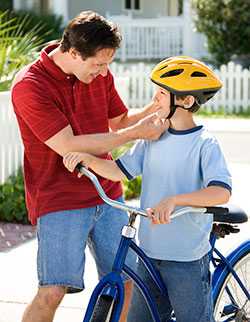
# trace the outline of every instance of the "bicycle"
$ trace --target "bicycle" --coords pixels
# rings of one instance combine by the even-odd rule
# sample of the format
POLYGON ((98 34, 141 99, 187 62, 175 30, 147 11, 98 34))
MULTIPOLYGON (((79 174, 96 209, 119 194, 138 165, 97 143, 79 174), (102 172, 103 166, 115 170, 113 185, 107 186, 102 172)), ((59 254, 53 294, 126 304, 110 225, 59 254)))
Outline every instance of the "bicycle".
MULTIPOLYGON (((212 277, 212 291, 214 306, 214 314, 216 322, 228 321, 243 322, 250 322, 250 240, 247 240, 241 244, 226 257, 215 247, 216 240, 232 233, 237 233, 241 230, 233 225, 247 222, 248 218, 245 212, 239 208, 234 206, 228 206, 226 207, 207 207, 201 208, 185 207, 174 212, 171 216, 172 219, 190 212, 214 214, 214 224, 210 239, 211 246, 210 257, 210 261, 214 267, 214 271, 212 277)), ((113 264, 112 271, 101 279, 95 288, 90 299, 83 321, 84 322, 118 322, 122 309, 124 298, 124 288, 121 273, 123 272, 129 276, 139 288, 143 295, 146 301, 152 316, 152 321, 157 322, 161 322, 155 302, 151 296, 149 290, 137 274, 129 267, 125 263, 126 256, 130 248, 140 257, 151 276, 155 284, 163 295, 167 293, 167 287, 164 283, 158 271, 147 256, 136 244, 133 240, 136 234, 135 222, 137 215, 147 216, 146 212, 138 208, 127 205, 113 200, 107 197, 95 175, 91 172, 81 165, 77 165, 78 170, 92 181, 96 188, 101 198, 108 204, 112 206, 123 210, 129 213, 128 225, 123 227, 119 247, 113 264)))

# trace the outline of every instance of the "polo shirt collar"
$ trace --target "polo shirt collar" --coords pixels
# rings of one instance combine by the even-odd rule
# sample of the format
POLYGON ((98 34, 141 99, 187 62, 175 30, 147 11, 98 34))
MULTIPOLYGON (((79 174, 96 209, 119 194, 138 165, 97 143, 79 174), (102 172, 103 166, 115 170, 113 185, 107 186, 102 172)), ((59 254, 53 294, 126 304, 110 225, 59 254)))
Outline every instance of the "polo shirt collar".
POLYGON ((74 78, 75 80, 75 76, 64 73, 54 62, 49 56, 49 53, 59 46, 59 44, 54 44, 46 47, 42 50, 40 56, 40 60, 42 64, 45 68, 48 73, 54 78, 58 80, 71 80, 74 78))

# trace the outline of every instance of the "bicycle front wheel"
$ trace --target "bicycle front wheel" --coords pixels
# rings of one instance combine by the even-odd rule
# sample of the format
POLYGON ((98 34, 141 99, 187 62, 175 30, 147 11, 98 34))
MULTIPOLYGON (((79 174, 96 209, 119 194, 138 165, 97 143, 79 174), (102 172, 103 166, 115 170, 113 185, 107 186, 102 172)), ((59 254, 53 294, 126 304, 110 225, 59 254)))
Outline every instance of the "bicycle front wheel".
POLYGON ((95 306, 90 322, 109 322, 111 321, 113 309, 115 304, 115 300, 113 297, 105 295, 101 295, 98 299, 98 300, 95 306))
MULTIPOLYGON (((216 322, 228 321, 243 322, 250 322, 250 302, 246 295, 241 288, 231 273, 228 273, 225 277, 217 296, 215 300, 214 315, 216 322)), ((238 276, 248 291, 250 293, 250 253, 248 252, 243 255, 234 265, 233 267, 238 276)))

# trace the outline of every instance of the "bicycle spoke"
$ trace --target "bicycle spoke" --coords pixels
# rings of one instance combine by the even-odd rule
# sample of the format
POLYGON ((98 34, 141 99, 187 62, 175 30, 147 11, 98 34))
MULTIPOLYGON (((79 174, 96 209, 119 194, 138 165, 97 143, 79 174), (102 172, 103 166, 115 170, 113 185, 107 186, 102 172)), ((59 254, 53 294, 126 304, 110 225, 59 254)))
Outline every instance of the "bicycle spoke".
MULTIPOLYGON (((216 322, 224 322, 228 321, 243 322, 250 322, 250 302, 234 277, 229 273, 224 283, 221 288, 220 293, 216 302, 215 307, 215 318, 216 322)), ((238 276, 248 291, 249 293, 250 267, 250 254, 248 254, 237 263, 234 268, 238 276)))

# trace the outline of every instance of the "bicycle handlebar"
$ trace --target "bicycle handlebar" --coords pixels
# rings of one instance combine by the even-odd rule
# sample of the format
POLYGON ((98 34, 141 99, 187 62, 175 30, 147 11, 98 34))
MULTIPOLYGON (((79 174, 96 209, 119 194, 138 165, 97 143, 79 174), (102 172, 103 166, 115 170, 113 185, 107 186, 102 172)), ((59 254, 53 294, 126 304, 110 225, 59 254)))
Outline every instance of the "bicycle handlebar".
MULTIPOLYGON (((113 207, 132 213, 136 213, 144 217, 148 217, 147 212, 139 208, 130 206, 126 204, 119 202, 109 198, 104 191, 97 178, 94 174, 81 164, 77 164, 76 168, 80 173, 85 175, 86 176, 91 180, 95 187, 99 195, 103 200, 106 203, 113 207)), ((171 219, 185 214, 190 212, 205 213, 207 212, 207 208, 203 207, 185 207, 176 211, 171 214, 171 219)))

